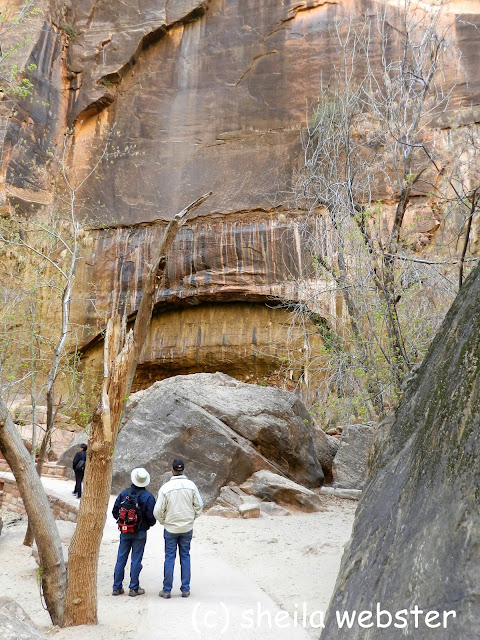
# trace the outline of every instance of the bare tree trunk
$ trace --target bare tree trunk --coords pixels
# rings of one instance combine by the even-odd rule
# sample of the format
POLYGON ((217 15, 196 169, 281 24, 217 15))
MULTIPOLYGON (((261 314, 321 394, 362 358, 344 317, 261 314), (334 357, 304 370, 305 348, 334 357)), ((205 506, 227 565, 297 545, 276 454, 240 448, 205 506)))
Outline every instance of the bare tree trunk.
POLYGON ((107 514, 108 501, 110 496, 114 448, 126 399, 129 394, 137 365, 150 323, 157 289, 162 281, 166 268, 168 251, 182 223, 190 212, 204 202, 210 194, 206 194, 188 206, 167 225, 163 238, 157 250, 144 282, 142 298, 133 329, 126 333, 126 316, 121 317, 113 310, 107 326, 104 348, 104 379, 101 402, 95 411, 89 443, 85 473, 85 481, 77 527, 69 551, 68 578, 64 625, 97 624, 97 570, 100 545, 107 514))
MULTIPOLYGON (((54 419, 53 412, 49 409, 53 407, 53 388, 47 392, 47 429, 43 436, 38 454, 36 465, 36 469, 39 476, 41 478, 49 440, 53 430, 53 423, 54 419)), ((30 547, 33 545, 34 537, 32 528, 29 521, 23 544, 30 547)))
MULTIPOLYGON (((33 391, 33 375, 32 378, 31 394, 32 410, 32 460, 35 465, 36 451, 36 445, 37 411, 36 398, 33 391)), ((29 519, 23 545, 30 547, 33 545, 34 537, 32 527, 29 519)))
POLYGON ((1 398, 0 399, 0 448, 16 479, 37 545, 42 573, 42 584, 43 594, 53 624, 61 625, 63 620, 64 602, 66 587, 66 573, 60 538, 50 506, 40 478, 36 470, 33 462, 1 398))
POLYGON ((474 190, 472 195, 471 204, 465 237, 464 245, 462 251, 460 262, 459 275, 459 291, 463 284, 463 275, 465 259, 466 254, 468 247, 473 219, 478 202, 477 198, 477 194, 478 188, 474 190))

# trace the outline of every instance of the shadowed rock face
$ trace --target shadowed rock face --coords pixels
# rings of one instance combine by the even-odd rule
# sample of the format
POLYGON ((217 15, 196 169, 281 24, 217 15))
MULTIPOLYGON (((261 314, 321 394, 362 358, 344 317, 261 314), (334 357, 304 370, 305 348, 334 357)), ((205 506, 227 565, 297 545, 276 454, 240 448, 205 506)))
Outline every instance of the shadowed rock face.
MULTIPOLYGON (((5 140, 1 171, 6 178, 3 204, 33 215, 52 199, 50 172, 44 168, 49 145, 60 147, 67 125, 75 127, 75 143, 70 158, 80 176, 93 167, 106 131, 113 128, 118 156, 102 163, 80 197, 82 215, 95 229, 89 232, 77 273, 73 323, 90 327, 80 339, 84 345, 94 338, 105 320, 97 314, 110 308, 113 286, 120 274, 121 295, 130 314, 137 308, 145 265, 152 247, 170 217, 209 189, 214 192, 180 234, 171 251, 167 284, 157 300, 176 313, 173 323, 182 324, 186 318, 179 304, 204 304, 217 310, 216 352, 220 353, 229 310, 221 318, 226 301, 252 302, 252 327, 259 331, 270 295, 296 301, 303 297, 296 284, 312 264, 299 232, 305 212, 285 211, 283 203, 301 151, 300 133, 305 121, 306 105, 316 102, 321 77, 325 82, 338 56, 337 45, 329 29, 334 18, 372 12, 374 5, 290 0, 142 0, 120 4, 90 0, 38 0, 42 12, 28 27, 33 39, 21 56, 38 67, 32 74, 36 100, 0 103, 0 138, 5 140)), ((455 90, 452 104, 478 103, 478 2, 473 2, 470 14, 456 24, 454 37, 470 82, 455 90)), ((341 315, 342 309, 334 295, 320 300, 325 317, 341 315)), ((197 370, 207 364, 199 355, 195 340, 186 343, 187 360, 195 358, 197 370)), ((158 353, 144 352, 145 368, 151 362, 154 375, 158 353)), ((372 45, 372 61, 379 54, 372 45)), ((427 206, 426 217, 435 217, 427 206)))
POLYGON ((480 625, 480 557, 478 552, 480 539, 480 265, 469 277, 453 305, 420 369, 409 385, 396 415, 380 427, 369 479, 358 506, 352 538, 345 552, 322 638, 330 640, 404 638, 404 630, 371 628, 367 632, 356 625, 350 632, 338 628, 335 611, 374 610, 378 601, 388 611, 412 610, 416 603, 421 610, 456 611, 456 620, 451 617, 447 628, 429 628, 422 622, 417 630, 413 630, 414 618, 409 616, 409 637, 446 640, 456 637, 466 640, 477 638, 480 625))

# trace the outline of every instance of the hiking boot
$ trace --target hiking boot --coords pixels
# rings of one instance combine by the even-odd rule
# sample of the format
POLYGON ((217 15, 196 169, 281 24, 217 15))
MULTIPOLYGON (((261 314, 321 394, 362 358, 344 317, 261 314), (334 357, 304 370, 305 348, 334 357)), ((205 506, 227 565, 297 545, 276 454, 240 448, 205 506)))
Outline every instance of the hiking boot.
POLYGON ((184 598, 186 598, 190 596, 190 592, 189 590, 187 591, 183 591, 181 595, 184 598))
POLYGON ((112 594, 112 596, 117 596, 123 594, 124 594, 124 590, 122 586, 120 589, 113 589, 112 594))
POLYGON ((161 592, 160 590, 159 596, 166 599, 170 599, 171 597, 171 593, 168 591, 166 591, 162 590, 161 592))
POLYGON ((134 589, 130 589, 129 592, 129 596, 134 597, 145 594, 145 590, 144 589, 139 587, 140 588, 134 589))

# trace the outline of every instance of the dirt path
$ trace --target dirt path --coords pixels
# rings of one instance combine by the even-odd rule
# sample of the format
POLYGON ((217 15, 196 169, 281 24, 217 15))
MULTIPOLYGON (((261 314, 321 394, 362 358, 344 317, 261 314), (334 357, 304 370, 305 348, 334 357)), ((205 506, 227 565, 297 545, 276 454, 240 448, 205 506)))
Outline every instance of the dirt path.
MULTIPOLYGON (((50 627, 48 614, 42 609, 36 580, 37 568, 29 550, 21 545, 26 524, 5 527, 0 540, 0 594, 9 596, 19 601, 36 624, 47 634, 60 640, 159 640, 171 636, 204 639, 223 636, 229 640, 309 640, 311 636, 318 637, 320 631, 311 627, 321 622, 320 611, 326 610, 338 571, 343 546, 349 537, 356 503, 326 497, 326 512, 286 517, 265 517, 255 520, 232 519, 204 516, 197 521, 192 546, 192 594, 188 600, 180 597, 178 567, 176 573, 172 598, 166 601, 157 596, 162 585, 163 563, 163 528, 157 525, 149 531, 140 585, 147 590, 145 596, 133 598, 126 596, 111 597, 112 577, 118 545, 118 533, 113 517, 108 517, 101 546, 98 583, 99 625, 58 630, 50 627)), ((64 499, 75 503, 75 498, 71 494, 73 483, 47 479, 44 483, 64 499)), ((62 537, 67 540, 75 527, 71 523, 59 522, 62 537)))

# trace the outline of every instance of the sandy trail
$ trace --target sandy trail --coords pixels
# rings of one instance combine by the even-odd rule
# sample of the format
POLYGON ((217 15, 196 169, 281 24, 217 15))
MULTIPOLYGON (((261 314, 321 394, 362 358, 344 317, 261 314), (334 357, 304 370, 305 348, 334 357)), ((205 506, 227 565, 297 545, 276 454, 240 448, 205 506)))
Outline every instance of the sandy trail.
MULTIPOLYGON (((158 597, 162 584, 163 562, 163 528, 158 524, 149 531, 140 583, 147 593, 137 598, 111 596, 112 578, 118 545, 118 533, 114 520, 109 513, 101 546, 98 577, 99 625, 58 630, 51 627, 48 614, 42 607, 36 578, 37 567, 29 549, 22 546, 25 523, 5 527, 0 539, 0 595, 7 595, 18 601, 44 633, 59 640, 159 640, 171 636, 207 639, 222 637, 232 640, 308 640, 312 637, 318 638, 321 612, 325 612, 332 593, 344 546, 350 536, 356 502, 325 497, 325 512, 285 517, 265 517, 249 520, 203 516, 196 522, 192 547, 192 594, 189 599, 180 598, 179 581, 179 567, 176 567, 174 587, 170 601, 158 597)), ((64 499, 74 503, 72 482, 45 479, 44 483, 64 499)), ((75 524, 59 522, 61 536, 66 539, 71 535, 75 524)))

